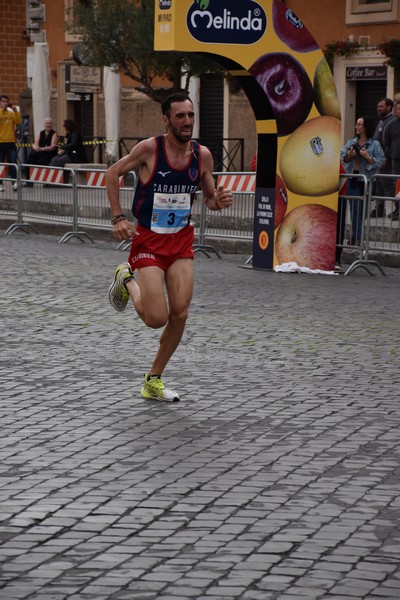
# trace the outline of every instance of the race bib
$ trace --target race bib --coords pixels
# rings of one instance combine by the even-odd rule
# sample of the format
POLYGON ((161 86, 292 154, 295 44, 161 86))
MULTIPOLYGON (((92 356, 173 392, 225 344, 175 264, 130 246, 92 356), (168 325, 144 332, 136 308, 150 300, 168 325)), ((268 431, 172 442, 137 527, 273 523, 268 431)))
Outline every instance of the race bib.
POLYGON ((157 233, 169 234, 178 232, 188 225, 190 217, 191 198, 190 194, 180 193, 181 194, 154 193, 153 209, 151 223, 151 230, 157 233))

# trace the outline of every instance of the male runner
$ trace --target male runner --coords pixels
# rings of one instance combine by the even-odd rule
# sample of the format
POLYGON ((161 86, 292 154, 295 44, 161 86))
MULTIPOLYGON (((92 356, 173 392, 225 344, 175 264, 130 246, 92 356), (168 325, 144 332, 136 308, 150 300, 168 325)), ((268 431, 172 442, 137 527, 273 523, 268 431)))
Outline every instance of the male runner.
POLYGON ((191 207, 196 189, 201 185, 206 205, 212 212, 231 206, 233 199, 232 193, 222 187, 216 189, 213 177, 213 160, 209 149, 191 140, 195 116, 192 102, 185 92, 170 95, 162 104, 162 120, 166 127, 166 134, 140 141, 126 157, 122 158, 108 169, 106 175, 106 186, 112 214, 113 233, 117 240, 133 239, 128 262, 118 266, 115 273, 114 280, 109 289, 109 301, 116 311, 124 311, 130 297, 137 313, 147 326, 154 328, 165 327, 160 339, 158 351, 149 372, 145 374, 141 395, 146 398, 170 401, 179 401, 179 394, 165 387, 161 376, 169 360, 179 344, 183 334, 193 290, 193 250, 194 230, 190 223, 191 207), (138 170, 138 182, 134 196, 132 209, 136 224, 129 221, 122 211, 119 199, 119 177, 133 170, 138 170))

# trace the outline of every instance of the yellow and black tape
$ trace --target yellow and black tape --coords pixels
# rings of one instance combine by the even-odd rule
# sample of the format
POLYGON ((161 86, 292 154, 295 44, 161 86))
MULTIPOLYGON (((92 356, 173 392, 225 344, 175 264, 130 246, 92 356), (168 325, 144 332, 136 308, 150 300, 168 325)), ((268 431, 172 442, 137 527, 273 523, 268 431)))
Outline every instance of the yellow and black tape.
POLYGON ((105 143, 118 141, 120 140, 113 140, 101 139, 103 140, 99 140, 85 141, 82 143, 85 145, 90 145, 105 144, 105 143))
MULTIPOLYGON (((99 140, 94 140, 84 141, 83 144, 86 145, 93 145, 106 144, 106 143, 119 141, 120 140, 102 139, 97 139, 99 140)), ((16 146, 20 148, 28 148, 33 146, 33 144, 31 143, 17 143, 16 146)))

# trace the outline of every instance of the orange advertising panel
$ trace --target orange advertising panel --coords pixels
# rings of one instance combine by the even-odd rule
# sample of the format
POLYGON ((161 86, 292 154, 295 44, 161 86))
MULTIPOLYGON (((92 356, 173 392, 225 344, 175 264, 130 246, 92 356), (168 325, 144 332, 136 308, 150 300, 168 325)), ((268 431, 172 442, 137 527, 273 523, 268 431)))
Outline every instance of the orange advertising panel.
POLYGON ((258 141, 254 220, 253 267, 269 269, 276 265, 291 262, 314 269, 333 270, 335 263, 336 227, 341 140, 339 103, 332 75, 321 50, 301 19, 281 0, 155 0, 155 49, 210 53, 237 79, 245 92, 254 111, 258 141))

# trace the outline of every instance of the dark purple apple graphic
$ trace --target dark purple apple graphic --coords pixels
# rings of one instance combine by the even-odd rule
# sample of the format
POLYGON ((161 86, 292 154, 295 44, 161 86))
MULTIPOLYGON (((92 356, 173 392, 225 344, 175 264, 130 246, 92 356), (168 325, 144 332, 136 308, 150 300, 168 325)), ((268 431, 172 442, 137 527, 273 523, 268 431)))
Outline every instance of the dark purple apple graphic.
POLYGON ((287 135, 291 133, 306 120, 313 103, 313 86, 305 69, 294 57, 287 53, 268 53, 258 58, 253 65, 249 68, 249 72, 254 76, 264 91, 273 110, 277 125, 278 135, 287 135))
POLYGON ((272 14, 274 30, 278 37, 291 49, 298 52, 308 52, 319 49, 319 46, 311 34, 307 29, 302 22, 285 3, 284 0, 273 0, 272 14))

